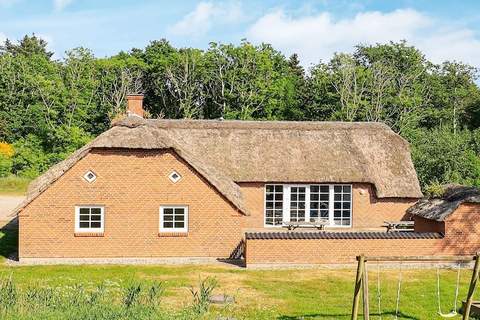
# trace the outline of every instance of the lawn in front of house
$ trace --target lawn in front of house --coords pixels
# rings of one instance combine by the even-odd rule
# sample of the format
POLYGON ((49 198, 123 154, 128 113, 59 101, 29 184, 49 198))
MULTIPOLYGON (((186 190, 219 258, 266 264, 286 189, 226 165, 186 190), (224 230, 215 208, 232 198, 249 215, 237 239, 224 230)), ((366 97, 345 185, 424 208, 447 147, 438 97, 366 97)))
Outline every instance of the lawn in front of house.
MULTIPOLYGON (((216 319, 220 316, 242 319, 350 319, 353 284, 355 276, 355 269, 330 269, 314 268, 290 270, 253 270, 224 265, 119 266, 113 265, 71 266, 67 265, 47 266, 8 266, 4 264, 0 267, 0 278, 3 284, 0 288, 0 306, 11 298, 12 290, 8 283, 11 277, 16 294, 16 306, 11 306, 11 311, 0 308, 0 312, 4 312, 2 319, 47 319, 74 318, 75 314, 83 317, 94 312, 96 319, 122 318, 127 319, 167 319, 190 318, 216 319), (190 288, 197 289, 200 281, 208 278, 216 279, 218 284, 213 293, 235 296, 236 303, 224 306, 210 305, 206 313, 191 313, 193 300, 190 288), (140 284, 142 294, 147 297, 152 284, 160 284, 164 289, 152 310, 145 299, 132 307, 125 307, 125 303, 140 284), (76 304, 68 304, 73 291, 76 304), (79 292, 85 295, 84 299, 78 296, 79 292), (96 292, 103 291, 100 299, 96 292), (29 303, 36 304, 34 309, 29 303)), ((432 269, 403 269, 400 304, 400 319, 442 319, 437 315, 436 290, 436 271, 432 269)), ((392 318, 395 311, 398 271, 380 269, 381 309, 384 319, 392 318)), ((441 294, 444 312, 448 312, 453 305, 456 274, 454 270, 441 270, 441 294)), ((377 280, 378 272, 376 265, 371 264, 369 268, 371 319, 380 319, 378 312, 377 280)), ((7 256, 16 248, 16 231, 3 231, 0 235, 0 255, 7 256)), ((461 272, 460 300, 465 297, 471 273, 466 269, 461 272)))
POLYGON ((0 177, 0 195, 25 195, 28 187, 28 185, 31 181, 31 179, 10 175, 11 176, 4 177, 0 177))

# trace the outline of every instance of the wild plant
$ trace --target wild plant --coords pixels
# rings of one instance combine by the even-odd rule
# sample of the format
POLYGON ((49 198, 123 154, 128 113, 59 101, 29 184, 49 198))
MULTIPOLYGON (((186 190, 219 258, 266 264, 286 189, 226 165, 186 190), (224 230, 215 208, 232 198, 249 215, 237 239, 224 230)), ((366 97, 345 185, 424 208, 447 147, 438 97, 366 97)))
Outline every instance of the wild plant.
POLYGON ((135 283, 126 287, 124 294, 123 303, 125 307, 129 308, 139 303, 139 300, 142 289, 142 285, 139 283, 135 283))
POLYGON ((191 308, 194 313, 198 315, 204 314, 208 309, 210 302, 209 300, 212 294, 213 290, 217 287, 218 283, 216 279, 211 277, 207 277, 207 278, 199 280, 199 284, 198 289, 191 287, 190 292, 192 295, 193 300, 191 308))
POLYGON ((18 292, 14 282, 12 278, 12 274, 8 278, 4 278, 4 279, 0 281, 0 305, 2 309, 6 309, 11 307, 15 305, 17 302, 18 296, 18 292))

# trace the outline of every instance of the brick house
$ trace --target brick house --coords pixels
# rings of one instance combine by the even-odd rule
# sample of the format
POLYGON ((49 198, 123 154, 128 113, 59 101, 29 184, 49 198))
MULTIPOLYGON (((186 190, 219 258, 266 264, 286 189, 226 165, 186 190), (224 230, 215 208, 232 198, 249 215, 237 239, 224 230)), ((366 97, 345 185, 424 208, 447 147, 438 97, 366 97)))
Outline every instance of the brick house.
POLYGON ((422 195, 412 162, 408 143, 385 125, 377 123, 233 121, 191 120, 143 120, 142 96, 128 96, 129 116, 32 182, 26 199, 17 210, 19 217, 19 257, 21 261, 65 260, 126 259, 230 259, 244 257, 247 264, 282 263, 353 263, 356 254, 434 254, 442 252, 469 252, 479 247, 476 241, 466 249, 438 249, 448 233, 433 222, 417 232, 387 232, 381 227, 385 220, 411 219, 412 214, 406 212, 422 195), (326 224, 325 230, 302 228, 290 232, 284 228, 285 222, 295 221, 299 224, 323 220, 326 224))

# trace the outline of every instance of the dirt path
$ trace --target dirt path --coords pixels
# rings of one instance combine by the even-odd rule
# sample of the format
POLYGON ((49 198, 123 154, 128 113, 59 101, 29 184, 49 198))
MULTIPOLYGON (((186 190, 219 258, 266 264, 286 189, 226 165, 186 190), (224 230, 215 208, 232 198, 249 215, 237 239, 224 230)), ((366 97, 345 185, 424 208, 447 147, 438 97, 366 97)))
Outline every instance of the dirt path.
POLYGON ((25 197, 23 196, 18 196, 0 195, 0 227, 2 227, 12 220, 14 218, 9 216, 15 208, 22 202, 25 197))

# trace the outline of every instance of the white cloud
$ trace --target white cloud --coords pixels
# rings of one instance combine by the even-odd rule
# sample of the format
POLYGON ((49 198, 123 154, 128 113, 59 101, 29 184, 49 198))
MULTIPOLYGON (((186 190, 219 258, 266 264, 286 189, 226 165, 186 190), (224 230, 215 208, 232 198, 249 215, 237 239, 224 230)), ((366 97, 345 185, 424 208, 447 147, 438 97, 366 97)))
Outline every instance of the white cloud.
POLYGON ((73 2, 73 0, 53 0, 53 2, 54 10, 58 12, 62 11, 62 10, 73 2))
POLYGON ((248 38, 255 42, 267 42, 287 54, 298 53, 305 65, 316 63, 321 59, 325 61, 331 58, 334 52, 351 52, 356 44, 367 44, 384 43, 390 41, 398 41, 404 39, 416 46, 426 54, 428 58, 437 63, 446 60, 458 60, 480 67, 480 40, 476 38, 474 32, 463 27, 449 26, 446 21, 437 21, 417 11, 410 9, 403 9, 385 13, 377 12, 362 12, 349 19, 335 20, 330 13, 325 12, 314 15, 295 17, 289 16, 282 9, 267 14, 259 18, 247 31, 248 38))
POLYGON ((183 17, 183 18, 168 29, 169 33, 176 35, 187 36, 200 36, 205 34, 212 28, 214 24, 225 24, 234 23, 240 21, 243 17, 242 9, 239 3, 233 2, 222 4, 218 4, 211 2, 201 1, 203 2, 198 3, 194 10, 183 17))

